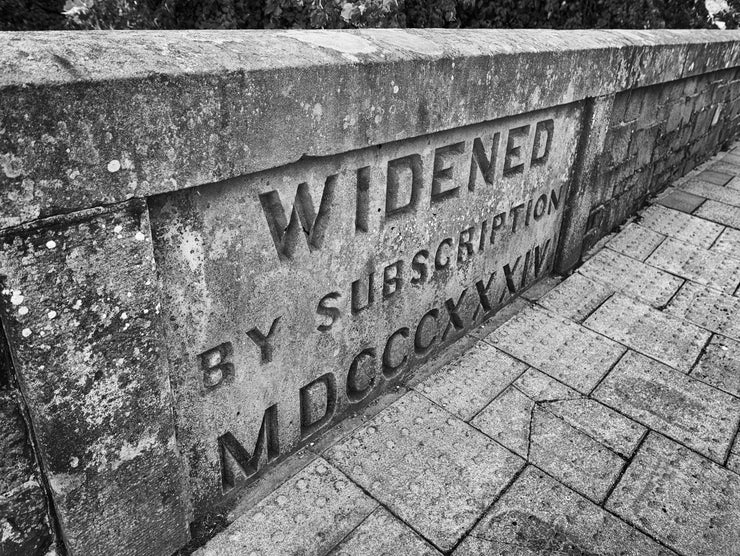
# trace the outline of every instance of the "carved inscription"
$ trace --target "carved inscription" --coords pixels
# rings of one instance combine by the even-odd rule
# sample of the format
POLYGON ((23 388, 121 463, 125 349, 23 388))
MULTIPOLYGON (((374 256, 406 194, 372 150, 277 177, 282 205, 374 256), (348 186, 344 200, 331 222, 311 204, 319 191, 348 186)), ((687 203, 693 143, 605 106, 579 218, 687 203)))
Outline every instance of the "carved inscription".
POLYGON ((306 159, 292 165, 221 184, 207 185, 155 198, 150 206, 158 265, 161 270, 178 418, 178 440, 189 459, 195 512, 202 512, 256 475, 392 385, 402 383, 414 367, 455 341, 549 272, 554 258, 579 125, 579 107, 567 106, 326 158, 306 159))

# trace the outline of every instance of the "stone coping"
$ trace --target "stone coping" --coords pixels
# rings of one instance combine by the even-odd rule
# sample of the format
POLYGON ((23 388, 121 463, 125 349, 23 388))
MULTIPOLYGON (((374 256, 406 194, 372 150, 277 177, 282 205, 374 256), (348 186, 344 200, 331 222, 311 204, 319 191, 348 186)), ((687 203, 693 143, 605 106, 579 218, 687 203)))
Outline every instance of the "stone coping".
POLYGON ((740 63, 740 31, 377 30, 351 31, 229 31, 0 33, 0 201, 0 228, 17 225, 43 217, 196 186, 282 166, 307 157, 321 157, 400 140, 734 66, 740 63))

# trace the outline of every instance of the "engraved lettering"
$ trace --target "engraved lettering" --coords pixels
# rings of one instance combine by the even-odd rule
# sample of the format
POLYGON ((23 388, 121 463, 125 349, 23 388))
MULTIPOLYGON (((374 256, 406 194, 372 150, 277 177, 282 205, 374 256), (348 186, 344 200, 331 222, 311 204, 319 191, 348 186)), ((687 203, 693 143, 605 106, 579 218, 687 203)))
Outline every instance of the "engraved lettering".
POLYGON ((458 251, 458 256, 457 258, 459 264, 469 259, 474 254, 473 239, 475 230, 475 226, 471 226, 461 231, 459 236, 458 251))
POLYGON ((353 282, 351 288, 351 310, 352 314, 357 314, 371 305, 374 300, 374 272, 371 272, 367 278, 367 282, 359 280, 353 282), (364 305, 360 304, 364 302, 364 305))
POLYGON ((386 210, 386 217, 390 217, 400 213, 408 212, 414 210, 418 203, 423 184, 422 159, 418 154, 407 156, 389 161, 387 167, 386 210), (408 201, 404 204, 402 198, 404 191, 408 191, 408 201))
POLYGON ((360 232, 367 233, 369 229, 369 207, 370 197, 369 193, 370 185, 370 178, 371 168, 368 166, 357 169, 357 186, 356 203, 355 226, 356 232, 360 232))
POLYGON ((555 190, 551 190, 550 203, 548 210, 548 216, 552 210, 558 211, 559 205, 559 197, 562 192, 562 185, 556 194, 555 190))
POLYGON ((506 221, 506 214, 507 213, 503 212, 498 214, 493 217, 493 221, 491 229, 490 243, 493 245, 495 240, 496 232, 505 225, 506 221))
POLYGON ((263 334, 259 329, 253 328, 247 332, 248 337, 260 348, 261 354, 261 362, 263 365, 272 361, 274 348, 273 343, 275 335, 279 329, 279 325, 281 318, 280 316, 275 318, 271 326, 267 335, 263 334))
POLYGON ((340 292, 331 292, 323 297, 318 304, 316 312, 323 317, 325 317, 324 323, 320 324, 317 328, 320 332, 325 332, 330 330, 334 324, 340 317, 340 311, 338 307, 329 304, 342 298, 340 292))
POLYGON ((527 124, 508 131, 506 151, 504 159, 504 164, 503 175, 506 176, 524 172, 524 156, 522 152, 523 142, 529 135, 531 125, 527 124))
POLYGON ((535 267, 534 271, 535 273, 535 277, 539 276, 542 270, 544 261, 545 261, 547 251, 550 245, 551 241, 549 238, 541 248, 539 245, 535 246, 535 252, 534 263, 535 267))
POLYGON ((525 205, 524 203, 511 207, 509 214, 513 215, 512 228, 512 233, 515 233, 517 229, 517 225, 519 212, 525 205))
POLYGON ((448 323, 443 334, 443 341, 446 340, 451 330, 458 331, 464 329, 464 322, 462 318, 459 314, 459 310, 461 307, 467 292, 467 288, 464 288, 456 304, 453 299, 447 299, 445 302, 445 306, 447 310, 449 318, 448 323))
POLYGON ((535 133, 532 156, 531 162, 531 166, 535 166, 544 164, 548 158, 554 133, 554 123, 552 119, 542 121, 538 122, 535 129, 535 133), (543 135, 545 136, 543 141, 543 135))
POLYGON ((305 438, 316 432, 331 420, 336 408, 336 380, 333 373, 328 372, 300 389, 299 397, 300 401, 301 429, 301 437, 305 438))
POLYGON ((401 290, 402 284, 402 275, 403 261, 400 260, 385 267, 383 274, 383 285, 382 294, 384 298, 388 298, 397 292, 401 290))
POLYGON ((358 402, 365 398, 372 390, 376 383, 376 350, 372 348, 367 348, 360 352, 353 360, 348 373, 346 390, 348 398, 351 402, 358 402))
POLYGON ((452 248, 453 244, 452 238, 445 238, 438 246, 436 251, 435 258, 435 270, 444 270, 449 268, 451 264, 451 257, 443 252, 443 247, 446 246, 449 248, 452 248))
POLYGON ((510 293, 516 293, 516 288, 514 280, 514 274, 521 259, 521 256, 518 256, 514 264, 512 269, 509 264, 504 265, 503 269, 506 281, 507 287, 510 293))
POLYGON ((489 295, 497 275, 495 270, 490 276, 485 286, 483 280, 478 280, 476 283, 476 288, 479 298, 479 304, 473 316, 473 320, 477 320, 481 308, 483 310, 483 314, 490 312, 493 308, 489 295))
POLYGON ((450 197, 458 196, 459 192, 459 185, 454 185, 454 164, 452 160, 457 156, 463 154, 465 147, 464 141, 442 147, 436 149, 434 158, 431 193, 431 203, 438 202, 450 197))
POLYGON ((226 360, 233 354, 233 348, 231 342, 226 342, 202 353, 198 356, 200 360, 203 373, 203 383, 207 390, 212 390, 232 378, 234 374, 234 367, 232 363, 226 360))
POLYGON ((412 260, 412 271, 417 274, 411 278, 411 283, 415 285, 427 283, 428 275, 428 262, 429 252, 424 249, 415 254, 412 260))
POLYGON ((414 340, 414 348, 417 355, 422 355, 426 353, 435 341, 437 332, 439 312, 437 309, 432 309, 423 315, 416 329, 414 340), (433 327, 434 333, 428 330, 428 323, 433 323, 433 327))
POLYGON ((408 338, 409 334, 409 329, 405 327, 397 330, 389 337, 386 343, 382 357, 383 373, 386 378, 392 378, 398 374, 408 359, 403 347, 396 345, 400 338, 408 338), (399 352, 403 354, 398 362, 399 352))
POLYGON ((542 194, 537 200, 534 207, 533 218, 537 221, 541 219, 545 212, 545 210, 548 204, 548 198, 546 194, 542 194))
POLYGON ((473 143, 469 181, 468 187, 471 192, 475 189, 477 178, 477 169, 479 169, 486 184, 493 185, 497 157, 497 153, 499 148, 500 133, 496 132, 493 136, 491 142, 490 159, 486 156, 485 149, 483 142, 480 138, 474 138, 473 143))

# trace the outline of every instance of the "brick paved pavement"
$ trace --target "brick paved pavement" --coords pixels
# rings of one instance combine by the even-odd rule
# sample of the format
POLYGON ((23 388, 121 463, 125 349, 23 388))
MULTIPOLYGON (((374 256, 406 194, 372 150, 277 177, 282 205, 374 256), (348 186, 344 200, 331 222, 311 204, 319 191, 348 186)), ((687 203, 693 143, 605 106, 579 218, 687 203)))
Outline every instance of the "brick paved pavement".
POLYGON ((565 281, 551 277, 459 344, 470 349, 432 374, 421 372, 407 386, 387 396, 284 464, 254 488, 256 492, 270 492, 260 500, 247 499, 229 516, 233 523, 196 553, 203 555, 331 554, 340 555, 617 554, 740 555, 740 207, 740 150, 739 146, 708 163, 669 189, 617 234, 601 242, 602 248, 565 281), (271 493, 268 485, 283 483, 271 493))

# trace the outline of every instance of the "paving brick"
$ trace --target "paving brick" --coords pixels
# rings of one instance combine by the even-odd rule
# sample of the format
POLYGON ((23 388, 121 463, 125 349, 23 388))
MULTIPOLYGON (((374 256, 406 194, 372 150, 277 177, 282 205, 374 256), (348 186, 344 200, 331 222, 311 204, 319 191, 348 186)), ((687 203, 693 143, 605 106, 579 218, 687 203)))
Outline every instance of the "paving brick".
POLYGON ((705 556, 740 554, 740 477, 660 435, 651 432, 605 506, 629 522, 637 525, 654 537, 683 554, 705 556))
POLYGON ((351 436, 326 451, 326 457, 396 515, 442 550, 450 550, 522 467, 523 460, 415 392, 410 392, 380 413, 351 436))
POLYGON ((614 290, 635 298, 654 306, 661 306, 668 302, 681 285, 683 280, 659 269, 640 262, 608 249, 603 249, 581 266, 578 272, 592 280, 610 285, 614 290))
POLYGON ((471 424, 484 433, 523 458, 527 458, 529 450, 530 422, 535 405, 535 401, 524 394, 516 388, 509 387, 480 412, 475 418, 471 420, 471 424))
POLYGON ((538 402, 556 400, 580 399, 584 396, 575 390, 534 368, 530 368, 514 382, 513 386, 521 392, 533 400, 538 402))
POLYGON ((740 397, 740 342, 720 336, 714 336, 708 345, 699 361, 690 374, 694 377, 733 395, 740 397))
POLYGON ((740 165, 731 161, 723 159, 711 165, 710 172, 717 175, 711 175, 712 180, 705 177, 699 178, 708 180, 719 185, 726 185, 728 181, 728 177, 731 178, 740 174, 740 165))
POLYGON ((708 200, 695 211, 694 215, 720 224, 738 229, 740 229, 740 208, 735 207, 711 200, 708 200))
POLYGON ((657 232, 685 242, 705 248, 709 248, 722 231, 723 227, 712 222, 674 210, 660 206, 653 205, 642 212, 639 218, 640 225, 657 232))
POLYGON ((539 305, 559 315, 570 319, 576 322, 581 322, 612 294, 614 293, 614 289, 606 284, 594 281, 576 272, 538 301, 539 305))
POLYGON ((726 184, 726 187, 736 190, 740 190, 740 177, 735 177, 726 184))
POLYGON ((311 463, 230 525, 228 529, 215 537, 202 549, 196 552, 194 556, 241 556, 247 554, 272 554, 325 553, 339 542, 378 507, 378 503, 367 496, 343 474, 320 457, 311 463))
MULTIPOLYGON (((740 194, 733 188, 724 187, 724 184, 717 184, 696 180, 688 180, 687 182, 678 186, 683 190, 689 193, 733 206, 740 207, 740 194)), ((725 183, 729 182, 731 176, 727 176, 725 183)))
POLYGON ((696 360, 710 336, 708 332, 695 325, 665 314, 644 304, 622 295, 616 294, 598 309, 584 322, 585 326, 638 351, 644 353, 678 369, 688 372, 696 360))
POLYGON ((736 257, 740 257, 740 231, 732 228, 726 228, 711 247, 710 250, 722 254, 736 257))
POLYGON ((660 196, 655 202, 665 207, 686 213, 691 213, 697 209, 706 199, 702 197, 672 188, 668 188, 672 191, 668 191, 660 196))
POLYGON ((735 453, 731 453, 727 463, 727 468, 732 471, 736 473, 740 474, 740 454, 735 453))
POLYGON ((734 293, 740 283, 740 258, 735 258, 672 239, 668 239, 656 249, 646 262, 661 269, 698 283, 730 294, 734 293))
POLYGON ((527 365, 516 360, 485 342, 479 341, 470 350, 419 385, 414 388, 440 405, 445 409, 466 421, 477 413, 505 388, 527 369, 527 365))
POLYGON ((736 428, 740 414, 740 400, 732 396, 645 356, 634 352, 628 352, 595 390, 592 397, 649 428, 662 433, 722 464, 736 428))
POLYGON ((384 508, 380 507, 376 510, 338 546, 330 552, 328 556, 366 556, 370 554, 402 554, 406 556, 441 556, 441 553, 424 540, 405 524, 396 518, 384 508))
POLYGON ((626 226, 613 238, 607 243, 607 247, 622 254, 643 262, 661 243, 665 239, 664 235, 634 223, 631 223, 626 226))
POLYGON ((586 393, 592 389, 624 351, 623 347, 571 321, 541 308, 528 308, 513 318, 487 337, 487 341, 525 362, 581 392, 586 393))
POLYGON ((665 309, 666 313, 685 319, 707 329, 735 339, 740 341, 740 298, 728 295, 712 289, 688 281, 678 292, 665 309))
POLYGON ((550 554, 643 556, 654 555, 666 556, 674 553, 580 495, 533 467, 528 466, 512 485, 493 506, 453 554, 457 556, 472 556, 500 554, 519 556, 529 556, 550 554))
POLYGON ((695 179, 698 181, 702 181, 708 183, 723 186, 735 175, 731 172, 717 171, 722 168, 721 161, 712 165, 711 169, 704 170, 696 175, 695 179))

